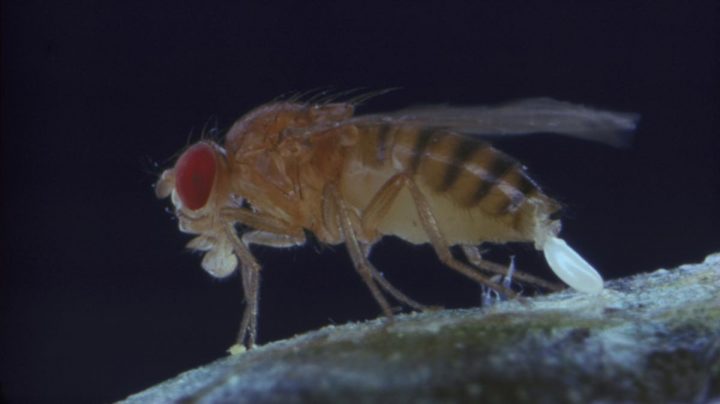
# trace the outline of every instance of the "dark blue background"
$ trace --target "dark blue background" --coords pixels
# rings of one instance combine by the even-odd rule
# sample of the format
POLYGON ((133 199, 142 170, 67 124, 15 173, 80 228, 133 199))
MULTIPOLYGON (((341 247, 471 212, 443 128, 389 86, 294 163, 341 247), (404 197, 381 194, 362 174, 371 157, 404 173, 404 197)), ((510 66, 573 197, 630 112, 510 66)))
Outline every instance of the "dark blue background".
MULTIPOLYGON (((200 270, 200 257, 183 251, 186 240, 164 209, 168 202, 155 200, 151 186, 172 155, 215 118, 223 129, 242 113, 283 93, 323 87, 380 89, 399 86, 403 89, 376 99, 362 108, 371 113, 419 103, 490 104, 530 96, 545 96, 643 115, 633 149, 622 150, 545 135, 514 140, 497 145, 525 162, 544 188, 568 205, 564 236, 609 278, 697 261, 720 248, 719 77, 719 15, 717 2, 631 2, 541 5, 494 3, 481 5, 417 4, 370 6, 300 2, 257 5, 160 3, 7 1, 2 3, 2 169, 0 383, 7 401, 113 401, 222 355, 236 335, 242 299, 238 277, 219 282, 200 270)), ((312 247, 290 250, 254 249, 264 266, 259 341, 268 342, 325 325, 377 317, 379 309, 352 268, 343 247, 312 247)), ((464 308, 478 303, 478 286, 440 266, 430 249, 388 239, 378 247, 372 259, 398 287, 424 302, 464 308)), ((520 267, 547 277, 553 276, 530 247, 499 247, 498 260, 517 253, 520 267)))

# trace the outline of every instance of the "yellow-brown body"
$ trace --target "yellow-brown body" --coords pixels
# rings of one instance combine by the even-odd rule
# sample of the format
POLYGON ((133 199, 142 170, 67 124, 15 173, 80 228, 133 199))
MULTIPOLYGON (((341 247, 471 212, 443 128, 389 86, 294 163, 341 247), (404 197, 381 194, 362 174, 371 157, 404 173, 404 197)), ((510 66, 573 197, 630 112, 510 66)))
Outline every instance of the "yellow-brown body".
MULTIPOLYGON (((561 222, 551 218, 560 205, 542 192, 519 163, 471 133, 525 134, 550 131, 612 144, 624 140, 617 134, 634 128, 635 115, 605 112, 547 99, 531 99, 493 109, 435 107, 390 114, 355 116, 353 103, 323 103, 278 102, 259 107, 237 120, 226 135, 224 146, 205 140, 189 147, 179 158, 174 168, 164 171, 155 190, 159 197, 171 196, 182 231, 198 235, 187 247, 206 252, 202 267, 217 278, 229 275, 240 266, 246 301, 238 342, 252 346, 255 340, 260 268, 247 246, 255 244, 283 247, 304 244, 306 231, 310 231, 322 242, 332 244, 346 243, 355 267, 388 317, 393 315, 384 293, 415 309, 425 308, 392 286, 367 259, 373 244, 386 235, 394 235, 414 244, 430 243, 443 263, 466 276, 509 296, 514 292, 490 280, 478 270, 504 275, 506 268, 481 259, 475 247, 484 242, 530 242, 544 251, 553 270, 573 287, 590 290, 602 289, 602 278, 557 236, 561 222), (452 245, 461 245, 469 263, 457 260, 449 251, 452 245), (252 229, 238 236, 235 224, 252 229)), ((549 283, 519 272, 514 278, 553 288, 549 283)))
MULTIPOLYGON (((345 104, 332 104, 322 107, 300 104, 275 104, 240 120, 228 133, 226 147, 230 161, 233 192, 244 197, 258 210, 285 221, 293 227, 310 230, 323 242, 336 244, 343 241, 324 216, 324 186, 335 183, 343 200, 361 217, 373 198, 391 177, 405 173, 412 177, 427 197, 444 235, 451 244, 478 244, 486 242, 534 241, 538 211, 546 217, 558 209, 559 205, 543 194, 520 164, 482 140, 442 129, 399 123, 351 121, 352 106, 345 104)), ((428 242, 409 191, 403 188, 375 229, 365 229, 363 241, 370 242, 383 235, 395 235, 415 244, 428 242)))

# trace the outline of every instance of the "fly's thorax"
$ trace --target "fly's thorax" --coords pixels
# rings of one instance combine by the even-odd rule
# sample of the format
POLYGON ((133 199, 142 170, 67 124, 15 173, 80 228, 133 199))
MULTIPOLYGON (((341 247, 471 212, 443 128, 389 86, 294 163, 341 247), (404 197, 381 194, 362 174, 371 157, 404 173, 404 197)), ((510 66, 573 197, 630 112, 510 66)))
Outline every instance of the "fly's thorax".
POLYGON ((315 104, 292 102, 277 102, 264 105, 248 113, 236 121, 226 135, 226 149, 232 152, 241 151, 261 150, 275 146, 283 140, 284 135, 300 133, 310 128, 318 128, 326 125, 330 127, 332 123, 348 119, 353 115, 354 109, 353 105, 348 103, 337 103, 315 104))
POLYGON ((303 217, 301 213, 303 200, 309 191, 303 185, 303 169, 304 163, 298 154, 300 150, 289 144, 285 143, 288 148, 273 147, 257 153, 251 152, 237 152, 232 163, 231 193, 247 201, 255 211, 268 215, 287 223, 295 223, 302 222, 303 217))
POLYGON ((316 124, 320 123, 337 122, 346 120, 352 117, 354 113, 354 105, 351 103, 326 103, 324 104, 318 104, 308 105, 305 110, 306 112, 306 118, 308 122, 316 124))
POLYGON ((232 157, 231 162, 233 170, 232 183, 232 192, 248 201, 263 212, 289 223, 305 225, 313 204, 318 205, 323 186, 337 177, 343 157, 342 144, 349 134, 347 126, 340 128, 331 123, 351 117, 352 105, 339 103, 322 105, 282 102, 267 105, 254 110, 236 122, 226 136, 226 146, 232 157), (314 132, 308 132, 306 128, 314 128, 314 132))
POLYGON ((301 109, 300 105, 289 103, 274 103, 261 106, 249 112, 237 120, 226 134, 225 141, 225 148, 232 153, 237 152, 250 152, 254 150, 261 150, 275 144, 281 132, 289 126, 293 122, 295 117, 300 113, 301 109))

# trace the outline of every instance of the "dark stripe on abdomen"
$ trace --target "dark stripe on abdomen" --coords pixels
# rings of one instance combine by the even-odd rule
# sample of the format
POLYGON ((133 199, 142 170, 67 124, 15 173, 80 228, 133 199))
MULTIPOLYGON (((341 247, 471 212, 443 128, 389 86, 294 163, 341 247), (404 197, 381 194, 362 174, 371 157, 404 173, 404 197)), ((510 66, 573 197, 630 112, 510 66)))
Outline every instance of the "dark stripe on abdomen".
POLYGON ((385 123, 380 125, 378 129, 377 150, 376 157, 378 162, 382 163, 384 162, 388 152, 388 146, 392 129, 393 129, 392 125, 385 123))
POLYGON ((417 133, 417 139, 415 143, 413 148, 411 160, 409 165, 410 173, 416 173, 423 159, 425 151, 432 141, 434 137, 435 129, 429 128, 422 128, 417 133))
POLYGON ((470 201, 470 205, 477 205, 487 196, 498 183, 500 178, 502 177, 516 166, 516 162, 496 152, 493 154, 493 158, 489 165, 485 165, 487 176, 486 178, 478 178, 477 186, 472 194, 470 201))
POLYGON ((446 165, 446 170, 440 183, 436 190, 438 192, 443 192, 449 190, 456 182, 464 169, 464 165, 471 159, 478 150, 490 146, 485 142, 469 139, 462 139, 455 148, 451 160, 451 164, 446 165))
POLYGON ((385 162, 391 139, 393 127, 388 124, 357 126, 360 133, 360 138, 357 144, 360 156, 364 165, 376 168, 381 167, 385 162))
POLYGON ((511 187, 508 193, 504 193, 505 197, 498 202, 494 208, 495 211, 502 213, 514 212, 522 205, 527 198, 529 194, 535 191, 537 187, 527 176, 524 170, 520 165, 516 165, 513 170, 509 171, 505 176, 500 179, 500 182, 505 184, 511 187))

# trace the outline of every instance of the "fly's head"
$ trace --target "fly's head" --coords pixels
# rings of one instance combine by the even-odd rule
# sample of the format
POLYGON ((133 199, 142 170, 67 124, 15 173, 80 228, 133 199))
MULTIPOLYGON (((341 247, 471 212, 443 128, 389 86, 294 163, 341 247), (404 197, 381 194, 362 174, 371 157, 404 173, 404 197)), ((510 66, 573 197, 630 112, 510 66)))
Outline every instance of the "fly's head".
POLYGON ((215 277, 225 277, 234 271, 237 266, 237 259, 233 252, 232 243, 227 236, 227 223, 221 218, 221 209, 230 203, 229 178, 229 169, 224 150, 215 143, 203 141, 190 146, 178 159, 174 167, 163 172, 155 187, 155 193, 158 198, 171 197, 179 223, 179 227, 182 232, 199 235, 186 246, 191 249, 206 252, 201 266, 215 277))
POLYGON ((228 170, 224 150, 214 143, 202 141, 193 145, 183 152, 176 162, 174 167, 163 172, 155 187, 155 191, 158 198, 172 197, 172 201, 176 209, 191 217, 198 217, 211 215, 218 205, 222 206, 227 193, 226 179, 228 170))

